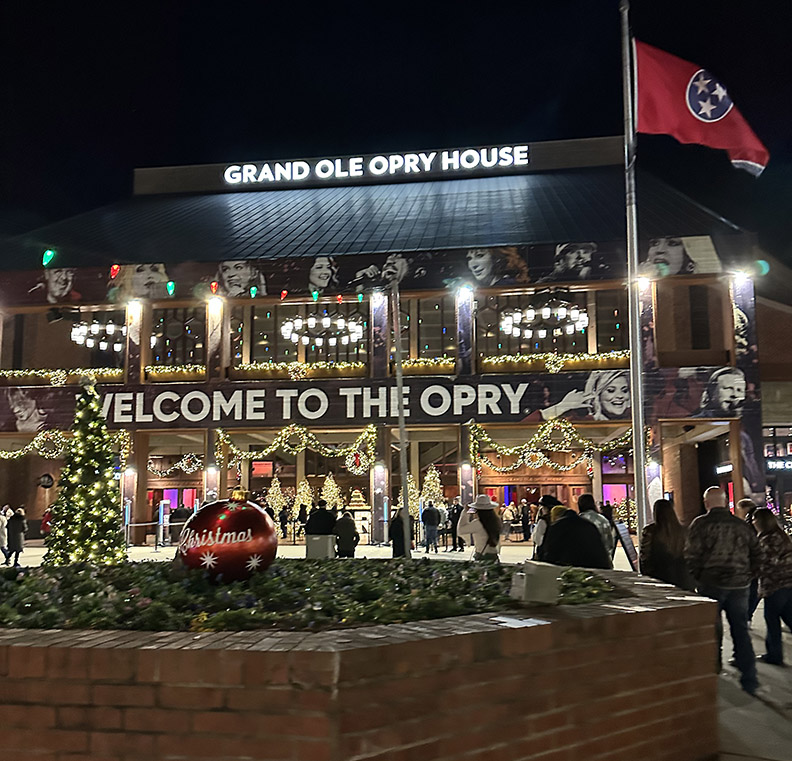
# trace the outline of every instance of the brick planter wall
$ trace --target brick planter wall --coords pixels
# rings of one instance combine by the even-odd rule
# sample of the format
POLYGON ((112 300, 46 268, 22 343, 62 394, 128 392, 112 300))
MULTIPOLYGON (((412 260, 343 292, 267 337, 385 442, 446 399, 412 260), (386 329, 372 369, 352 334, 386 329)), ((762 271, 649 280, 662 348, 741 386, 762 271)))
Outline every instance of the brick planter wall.
POLYGON ((209 634, 0 630, 0 746, 4 757, 18 761, 100 761, 186 759, 296 761, 440 761, 514 761, 525 758, 546 761, 696 761, 716 757, 715 605, 630 574, 612 574, 633 596, 607 604, 526 610, 315 634, 246 632, 209 634))

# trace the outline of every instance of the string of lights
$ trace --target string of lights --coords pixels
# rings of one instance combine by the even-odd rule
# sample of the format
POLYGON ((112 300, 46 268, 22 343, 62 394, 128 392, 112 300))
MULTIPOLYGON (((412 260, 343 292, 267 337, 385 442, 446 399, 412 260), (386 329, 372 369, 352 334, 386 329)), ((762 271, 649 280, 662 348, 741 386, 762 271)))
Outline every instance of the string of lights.
POLYGON ((198 375, 205 374, 206 370, 206 366, 202 364, 185 364, 183 365, 149 365, 145 366, 145 371, 147 375, 151 376, 177 374, 192 375, 198 375))
POLYGON ((189 474, 193 473, 203 468, 203 462, 201 457, 195 453, 187 453, 169 467, 167 468, 158 468, 150 458, 147 464, 147 469, 149 473, 161 478, 166 478, 180 471, 189 474))
POLYGON ((123 374, 123 368, 73 368, 69 369, 57 368, 52 369, 8 370, 0 370, 0 378, 12 380, 23 380, 33 377, 46 379, 52 386, 63 386, 71 379, 75 381, 86 377, 94 381, 120 379, 123 374))
POLYGON ((366 371, 366 364, 362 362, 344 362, 322 361, 306 363, 296 362, 273 362, 264 361, 260 362, 245 363, 235 366, 234 371, 254 375, 259 373, 277 375, 287 374, 291 380, 302 380, 309 377, 319 377, 330 373, 337 374, 360 375, 366 371))
POLYGON ((578 354, 552 352, 495 356, 481 358, 482 368, 496 369, 503 366, 520 365, 530 365, 542 362, 549 373, 559 373, 565 366, 569 365, 571 369, 575 369, 575 365, 608 363, 629 360, 630 351, 626 349, 593 354, 585 353, 576 353, 578 354))
POLYGON ((513 472, 523 466, 533 469, 541 467, 549 467, 558 471, 568 471, 584 463, 589 471, 592 466, 592 457, 595 452, 600 453, 629 447, 632 439, 632 432, 628 431, 622 435, 601 445, 586 437, 568 420, 557 418, 544 422, 538 430, 527 442, 514 446, 498 445, 481 425, 474 423, 469 424, 470 447, 472 459, 485 465, 494 471, 502 473, 513 472), (582 452, 570 463, 564 464, 552 461, 545 452, 572 452, 574 449, 582 452), (515 458, 513 462, 507 465, 497 465, 482 451, 495 452, 497 456, 504 458, 515 458))
POLYGON ((228 461, 230 466, 237 466, 242 462, 266 457, 280 450, 295 456, 306 449, 310 449, 325 457, 345 457, 345 466, 353 468, 352 472, 361 475, 369 470, 375 459, 376 427, 370 424, 349 446, 328 446, 321 443, 315 434, 299 424, 290 424, 277 433, 271 444, 262 449, 250 450, 240 449, 232 440, 228 432, 223 429, 217 429, 215 456, 217 462, 223 462, 224 448, 228 448, 228 461))

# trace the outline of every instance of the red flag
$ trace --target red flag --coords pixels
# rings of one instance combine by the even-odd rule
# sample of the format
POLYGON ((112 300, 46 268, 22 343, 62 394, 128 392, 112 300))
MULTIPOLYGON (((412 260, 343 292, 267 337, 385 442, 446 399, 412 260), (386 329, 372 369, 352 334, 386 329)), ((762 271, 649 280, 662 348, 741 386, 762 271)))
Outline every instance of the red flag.
POLYGON ((670 135, 682 143, 693 143, 727 151, 733 165, 757 176, 763 171, 769 159, 769 153, 733 104, 722 84, 710 73, 698 66, 636 40, 635 45, 636 54, 638 105, 637 132, 670 135))

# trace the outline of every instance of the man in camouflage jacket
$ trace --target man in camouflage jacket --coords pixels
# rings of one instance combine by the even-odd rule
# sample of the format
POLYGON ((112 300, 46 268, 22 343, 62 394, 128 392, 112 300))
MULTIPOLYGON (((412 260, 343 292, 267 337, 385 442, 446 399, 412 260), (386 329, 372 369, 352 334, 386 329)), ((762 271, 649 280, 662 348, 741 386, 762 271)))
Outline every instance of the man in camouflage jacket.
POLYGON ((690 525, 685 550, 686 561, 700 593, 718 602, 717 632, 719 643, 719 671, 721 657, 722 625, 721 613, 725 611, 733 640, 736 664, 741 674, 741 687, 752 695, 758 687, 754 652, 748 628, 749 587, 752 579, 758 575, 760 556, 758 538, 752 528, 731 513, 726 506, 725 493, 718 487, 710 487, 704 493, 704 503, 708 513, 695 519, 690 525))

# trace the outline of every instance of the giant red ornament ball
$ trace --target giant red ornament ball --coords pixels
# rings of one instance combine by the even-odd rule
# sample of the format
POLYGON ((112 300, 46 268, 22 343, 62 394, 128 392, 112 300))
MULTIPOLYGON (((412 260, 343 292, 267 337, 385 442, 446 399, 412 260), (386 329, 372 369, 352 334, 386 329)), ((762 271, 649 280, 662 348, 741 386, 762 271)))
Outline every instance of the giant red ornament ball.
POLYGON ((222 581, 244 580, 257 572, 264 571, 274 560, 277 549, 277 532, 273 522, 265 510, 258 505, 243 498, 232 498, 228 500, 221 500, 205 505, 184 524, 178 546, 179 555, 186 566, 193 569, 202 569, 222 581))

